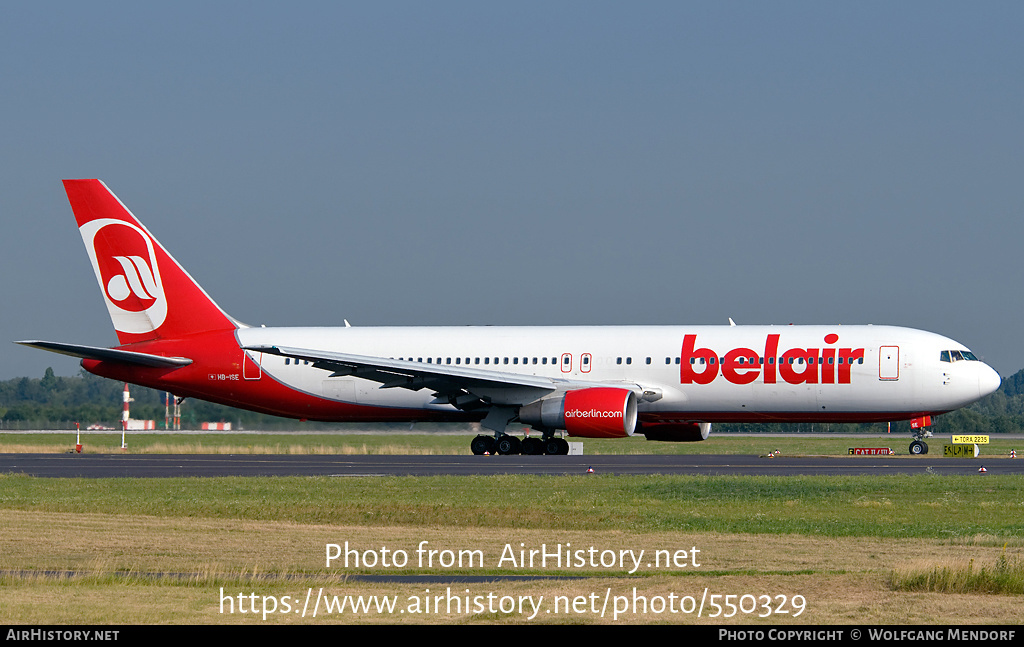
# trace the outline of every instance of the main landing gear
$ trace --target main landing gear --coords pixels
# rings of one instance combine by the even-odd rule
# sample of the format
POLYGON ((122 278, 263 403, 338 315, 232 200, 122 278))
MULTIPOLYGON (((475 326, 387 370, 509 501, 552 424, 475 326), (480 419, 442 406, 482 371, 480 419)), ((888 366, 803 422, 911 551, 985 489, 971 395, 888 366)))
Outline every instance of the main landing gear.
POLYGON ((511 455, 523 454, 528 455, 567 455, 569 450, 568 442, 564 439, 546 435, 543 439, 535 437, 527 437, 521 440, 517 437, 502 433, 495 436, 479 435, 475 437, 471 443, 471 450, 474 455, 492 454, 511 455))

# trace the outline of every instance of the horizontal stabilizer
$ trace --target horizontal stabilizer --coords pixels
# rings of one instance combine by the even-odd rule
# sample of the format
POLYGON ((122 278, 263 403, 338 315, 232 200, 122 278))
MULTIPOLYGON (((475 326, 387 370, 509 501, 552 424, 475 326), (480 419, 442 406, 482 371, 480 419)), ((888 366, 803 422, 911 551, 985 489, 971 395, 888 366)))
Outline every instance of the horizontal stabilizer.
POLYGON ((64 343, 32 340, 14 342, 22 345, 80 358, 126 363, 151 367, 163 367, 172 368, 186 366, 192 363, 191 359, 179 357, 168 357, 138 352, 64 343))

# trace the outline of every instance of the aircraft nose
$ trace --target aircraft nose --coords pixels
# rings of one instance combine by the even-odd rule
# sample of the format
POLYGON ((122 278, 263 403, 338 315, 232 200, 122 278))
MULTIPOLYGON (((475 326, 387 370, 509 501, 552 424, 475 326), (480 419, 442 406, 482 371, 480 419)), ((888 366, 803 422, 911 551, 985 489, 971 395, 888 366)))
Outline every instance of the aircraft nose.
POLYGON ((996 391, 999 387, 1001 383, 1001 379, 998 373, 988 365, 984 365, 978 376, 979 386, 979 392, 981 397, 986 396, 996 391))

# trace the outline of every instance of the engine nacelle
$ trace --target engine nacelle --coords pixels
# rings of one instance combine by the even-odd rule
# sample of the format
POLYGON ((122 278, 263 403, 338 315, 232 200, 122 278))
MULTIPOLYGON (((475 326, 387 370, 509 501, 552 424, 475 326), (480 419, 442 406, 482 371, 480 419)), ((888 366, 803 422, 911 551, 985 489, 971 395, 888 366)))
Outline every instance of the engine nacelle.
POLYGON ((634 392, 627 389, 598 387, 565 392, 560 395, 541 399, 520 408, 519 417, 523 423, 549 429, 565 429, 570 436, 593 438, 621 438, 633 435, 637 424, 637 400, 634 392))
POLYGON ((645 422, 640 425, 639 432, 645 435, 647 440, 652 441, 681 442, 694 442, 706 440, 711 430, 711 422, 690 423, 659 422, 653 423, 645 422))

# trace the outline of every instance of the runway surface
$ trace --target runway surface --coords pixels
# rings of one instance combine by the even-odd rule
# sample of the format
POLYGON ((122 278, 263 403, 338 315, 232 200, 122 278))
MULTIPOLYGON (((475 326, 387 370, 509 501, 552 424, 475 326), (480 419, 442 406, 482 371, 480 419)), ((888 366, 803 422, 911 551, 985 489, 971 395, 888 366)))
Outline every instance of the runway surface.
POLYGON ((988 475, 1024 473, 1024 461, 998 457, 971 459, 952 459, 939 456, 869 457, 761 457, 749 455, 717 455, 657 456, 634 455, 583 456, 345 456, 280 455, 52 454, 0 454, 0 473, 23 474, 40 477, 135 478, 249 476, 327 476, 342 477, 527 474, 540 475, 586 474, 590 467, 598 474, 640 475, 647 474, 758 475, 881 475, 906 474, 979 475, 979 468, 985 465, 988 475))

